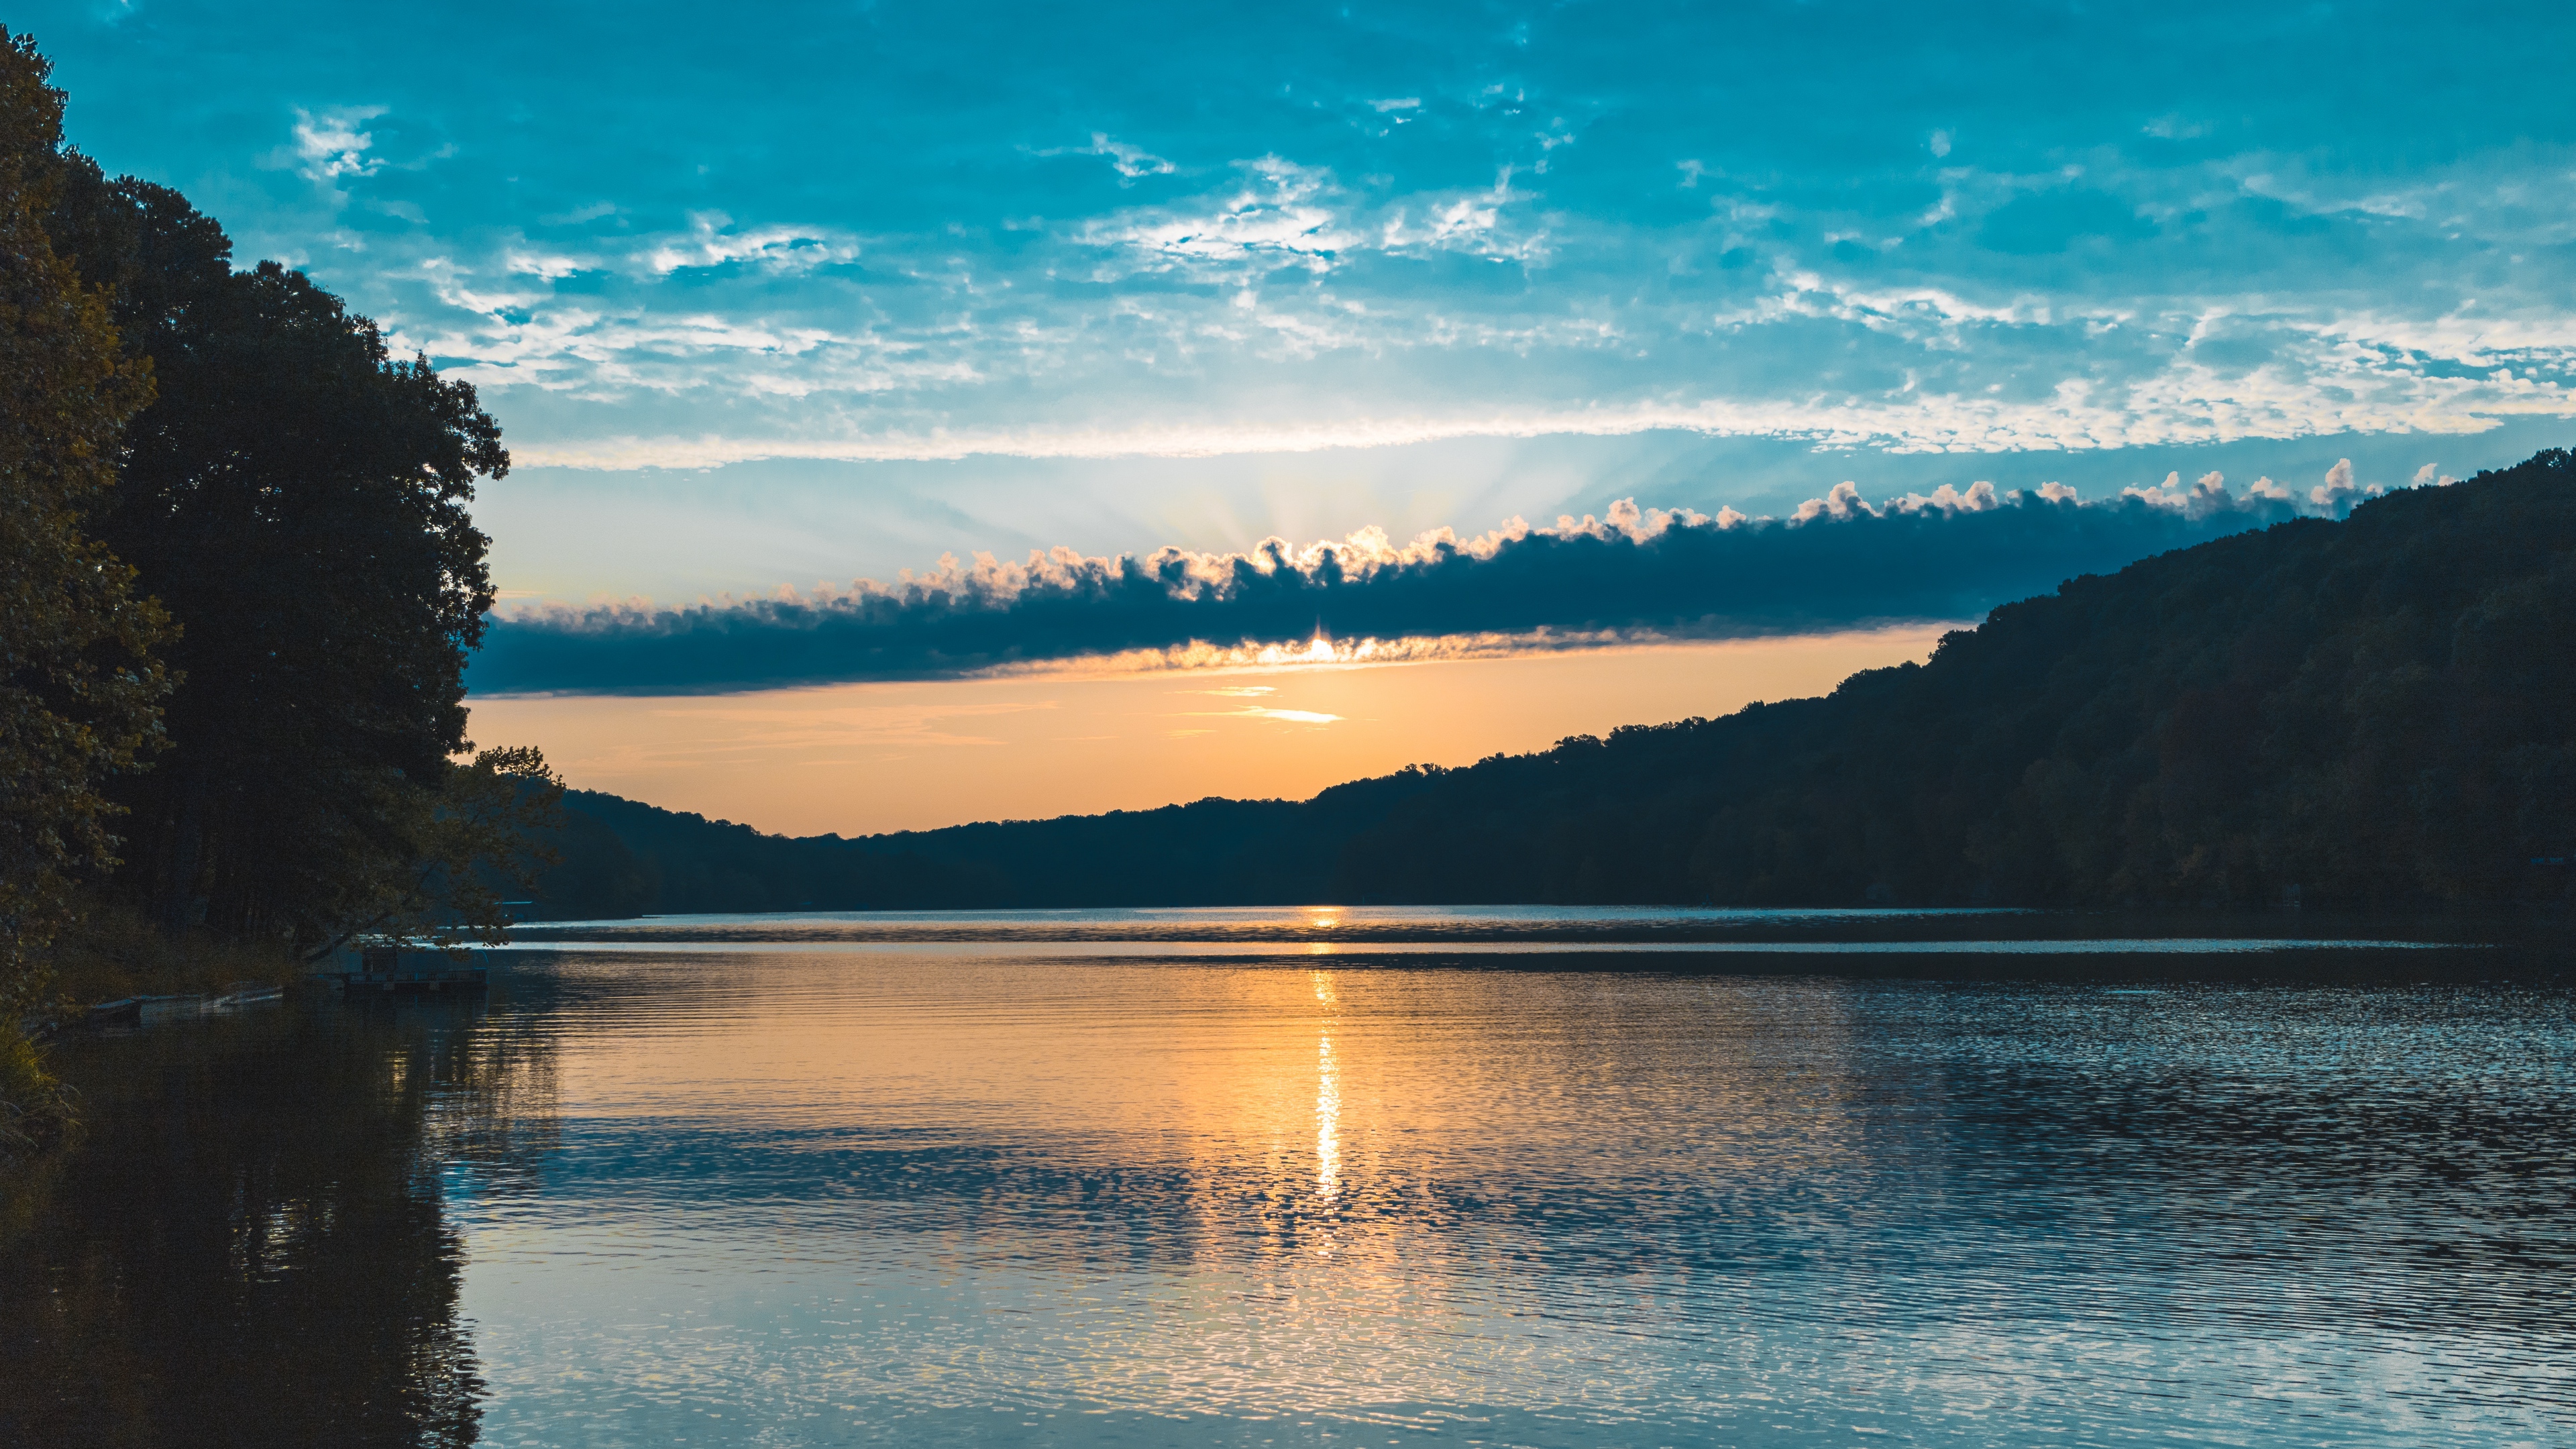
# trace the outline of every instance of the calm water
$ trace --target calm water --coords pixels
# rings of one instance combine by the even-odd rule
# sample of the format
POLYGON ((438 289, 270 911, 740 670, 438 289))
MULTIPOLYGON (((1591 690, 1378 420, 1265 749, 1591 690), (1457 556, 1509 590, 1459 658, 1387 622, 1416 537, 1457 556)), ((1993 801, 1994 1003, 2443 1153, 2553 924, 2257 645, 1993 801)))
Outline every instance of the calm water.
POLYGON ((2020 914, 1382 911, 1018 913, 959 917, 705 918, 540 929, 498 961, 489 1004, 362 1006, 321 999, 65 1042, 57 1061, 87 1094, 94 1133, 0 1205, 0 1434, 24 1444, 944 1445, 2552 1445, 2576 1438, 2576 995, 2520 946, 2424 947, 2414 933, 2271 918, 2194 931, 2020 914))

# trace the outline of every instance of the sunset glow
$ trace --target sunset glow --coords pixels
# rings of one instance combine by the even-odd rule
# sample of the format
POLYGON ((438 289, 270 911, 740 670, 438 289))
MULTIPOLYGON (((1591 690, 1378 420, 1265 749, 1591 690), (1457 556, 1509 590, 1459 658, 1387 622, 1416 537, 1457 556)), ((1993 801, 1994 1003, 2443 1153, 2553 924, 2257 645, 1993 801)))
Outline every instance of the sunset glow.
POLYGON ((478 737, 535 740, 577 783, 787 833, 855 832, 1147 806, 1214 795, 1301 798, 1334 783, 1421 762, 1467 764, 1484 755, 1644 721, 1722 714, 1748 701, 1823 693, 1852 671, 1925 658, 1940 634, 1938 627, 1722 644, 1514 655, 1397 665, 1309 661, 1214 671, 1009 676, 969 681, 872 684, 699 699, 507 698, 475 702, 472 727, 478 737))
POLYGON ((2576 1433, 2576 103, 2576 4, 2285 0, 1357 0, 1251 5, 991 0, 386 6, 252 0, 17 0, 0 52, 0 1446, 928 1449, 2058 1449, 2058 1445, 2524 1446, 2576 1433))

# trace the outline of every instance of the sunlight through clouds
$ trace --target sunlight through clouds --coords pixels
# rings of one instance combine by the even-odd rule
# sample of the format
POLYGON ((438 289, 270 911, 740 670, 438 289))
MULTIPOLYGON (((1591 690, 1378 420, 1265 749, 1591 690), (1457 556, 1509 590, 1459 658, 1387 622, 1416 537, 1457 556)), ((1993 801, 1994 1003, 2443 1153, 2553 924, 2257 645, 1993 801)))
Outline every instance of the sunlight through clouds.
MULTIPOLYGON (((477 693, 695 694, 869 679, 920 679, 1103 667, 1122 672, 1389 664, 1606 648, 1671 639, 1741 638, 1980 616, 1994 606, 2173 547, 2304 517, 2338 517, 2391 485, 2361 478, 2341 459, 2302 497, 2266 475, 2237 492, 2216 469, 2185 486, 2179 474, 2090 503, 2064 483, 2005 492, 1984 481, 1870 500, 1848 479, 1779 518, 1614 503, 1607 512, 1535 527, 1520 518, 1470 539, 1442 527, 1398 545, 1377 527, 1300 547, 1275 536, 1241 552, 1208 553, 1167 546, 1144 555, 1089 556, 1061 545, 1015 561, 945 556, 933 571, 663 609, 646 602, 523 606, 495 621, 471 670, 477 693)), ((1298 718, 1263 706, 1246 706, 1244 717, 1298 718)), ((2439 486, 2442 475, 2419 472, 2412 486, 2439 486)))

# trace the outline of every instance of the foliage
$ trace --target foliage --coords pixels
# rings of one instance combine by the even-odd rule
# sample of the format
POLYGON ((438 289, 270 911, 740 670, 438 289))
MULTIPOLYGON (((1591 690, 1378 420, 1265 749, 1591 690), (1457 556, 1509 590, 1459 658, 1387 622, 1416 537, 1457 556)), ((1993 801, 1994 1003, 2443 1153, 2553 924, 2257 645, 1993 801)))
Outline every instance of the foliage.
POLYGON ((560 828, 540 838, 554 854, 557 862, 531 883, 531 896, 542 902, 547 913, 559 919, 611 919, 635 917, 659 909, 664 894, 660 872, 593 812, 566 804, 560 828))
POLYGON ((971 826, 858 840, 788 840, 595 795, 573 798, 659 874, 659 909, 1352 902, 2163 905, 2258 904, 2429 905, 2566 899, 2576 862, 2576 458, 2552 449, 2515 468, 2367 502, 2343 522, 2302 520, 2177 551, 1995 610, 1980 628, 1949 634, 1928 663, 1854 675, 1829 697, 1753 706, 1727 718, 1623 729, 1457 770, 1421 769, 1333 788, 1306 803, 1209 801, 1157 811, 971 826))
MULTIPOLYGON (((16 1029, 0 1029, 0 1172, 15 1172, 25 1159, 58 1142, 73 1130, 75 1120, 70 1101, 47 1070, 37 1045, 16 1029)), ((10 1192, 0 1191, 0 1235, 4 1235, 18 1208, 10 1192)))
POLYGON ((557 858, 545 838, 562 827, 562 785, 533 746, 480 750, 469 763, 446 768, 436 796, 406 791, 383 805, 399 824, 376 868, 345 873, 342 879, 363 884, 366 893, 336 901, 329 914, 339 928, 304 952, 308 959, 325 954, 355 936, 389 937, 455 948, 470 940, 499 944, 511 915, 504 899, 529 897, 541 872, 557 858))
POLYGON ((1024 906, 1184 905, 1320 899, 1331 891, 1333 854, 1352 834, 1383 818, 1391 803, 1429 785, 1432 775, 1411 771, 1337 788, 1316 802, 1206 800, 1154 810, 980 825, 849 840, 837 836, 791 839, 591 791, 568 794, 562 864, 540 881, 539 909, 553 918, 597 918, 660 912, 894 909, 1024 906))
POLYGON ((290 986, 310 969, 277 940, 233 940, 197 930, 173 936, 117 892, 92 884, 76 900, 77 921, 59 937, 50 958, 51 993, 58 1001, 73 1005, 149 995, 217 994, 241 982, 290 986))
POLYGON ((42 951, 69 917, 78 876, 114 863, 113 804, 101 789, 107 776, 134 768, 157 742, 157 707, 169 684, 151 652, 171 635, 163 613, 133 592, 134 571, 84 530, 85 518, 104 502, 114 484, 120 426, 152 397, 149 366, 121 353, 106 308, 53 249, 39 221, 59 177, 61 93, 47 84, 48 66, 29 41, 0 30, 0 310, 0 1039, 14 1039, 15 1023, 41 985, 42 951))
POLYGON ((464 825, 453 793, 520 768, 504 762, 452 771, 449 758, 465 749, 462 669, 492 600, 482 536, 466 512, 477 477, 505 474, 509 458, 469 384, 440 377, 424 358, 394 359, 376 327, 300 274, 269 261, 235 272, 223 230, 168 188, 104 174, 72 156, 48 223, 86 275, 107 283, 127 351, 154 364, 159 396, 129 424, 124 467, 99 531, 187 629, 170 660, 186 677, 167 705, 172 753, 153 774, 119 781, 117 796, 133 812, 119 892, 176 936, 196 927, 228 940, 278 940, 309 956, 357 929, 424 917, 423 880, 445 883, 445 913, 489 908, 449 850, 464 825))
POLYGON ((1543 755, 1481 763, 1349 845, 1342 880, 1386 884, 1415 899, 1708 900, 1723 903, 2261 904, 2289 898, 2345 904, 2462 903, 2563 896, 2568 852, 2576 770, 2576 638, 2561 627, 2576 599, 2576 462, 2554 449, 2514 469, 2371 501, 2342 523, 2303 520, 2165 555, 1996 610, 1981 628, 1948 635, 1929 664, 1855 675, 1830 697, 1565 744, 1543 755))

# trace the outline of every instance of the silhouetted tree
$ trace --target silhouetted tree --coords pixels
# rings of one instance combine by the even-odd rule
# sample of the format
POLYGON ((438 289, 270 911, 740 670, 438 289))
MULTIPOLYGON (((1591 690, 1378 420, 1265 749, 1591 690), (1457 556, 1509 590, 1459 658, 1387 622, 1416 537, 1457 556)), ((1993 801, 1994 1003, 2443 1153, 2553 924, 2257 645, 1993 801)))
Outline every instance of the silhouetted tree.
POLYGON ((102 298, 82 288, 71 264, 57 255, 39 221, 61 178, 61 93, 48 84, 49 67, 27 39, 0 30, 0 1036, 15 1038, 17 1019, 37 987, 42 948, 66 919, 76 876, 113 863, 112 803, 101 790, 108 775, 132 767, 156 737, 157 706, 168 684, 151 651, 170 637, 163 613, 133 593, 134 571, 84 529, 114 486, 120 427, 152 398, 149 365, 121 352, 102 298))
POLYGON ((50 223, 86 276, 108 286, 127 352, 154 363, 159 396, 128 425, 125 465, 99 531, 186 629, 170 660, 186 677, 167 708, 174 749, 157 772, 119 785, 134 817, 122 887, 176 931, 198 923, 231 936, 287 940, 309 953, 376 915, 418 875, 454 755, 465 750, 462 669, 491 601, 484 538, 466 512, 476 478, 507 472, 498 428, 467 383, 441 378, 424 358, 394 359, 376 327, 300 274, 270 261, 235 272, 223 230, 166 187, 109 177, 72 156, 50 223))
POLYGON ((563 786, 533 746, 481 750, 470 763, 449 766, 440 777, 437 792, 403 791, 381 805, 387 825, 381 857, 367 868, 346 871, 339 882, 345 892, 321 918, 335 923, 309 950, 318 955, 356 936, 394 937, 454 948, 469 940, 500 945, 513 916, 506 899, 528 899, 541 873, 558 858, 550 837, 561 829, 563 786))

